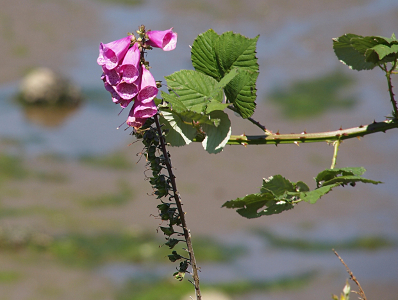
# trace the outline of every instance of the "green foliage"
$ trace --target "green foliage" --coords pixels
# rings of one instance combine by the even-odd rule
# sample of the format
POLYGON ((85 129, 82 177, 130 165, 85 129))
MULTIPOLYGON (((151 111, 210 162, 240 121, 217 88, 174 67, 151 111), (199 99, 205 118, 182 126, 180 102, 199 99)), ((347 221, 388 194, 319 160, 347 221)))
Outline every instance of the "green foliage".
MULTIPOLYGON (((52 236, 38 232, 33 232, 0 228, 0 250, 13 252, 24 249, 27 253, 41 253, 54 258, 66 264, 81 267, 91 267, 108 262, 130 262, 137 263, 159 261, 164 262, 164 258, 169 254, 169 247, 164 246, 160 248, 161 242, 154 234, 132 234, 128 232, 109 232, 91 235, 78 233, 59 236, 52 236)), ((198 237, 192 241, 195 245, 195 254, 201 261, 214 262, 230 261, 237 256, 245 253, 245 248, 229 246, 225 246, 210 238, 204 238, 198 237)), ((180 253, 186 253, 183 249, 183 245, 178 245, 174 248, 180 253)))
POLYGON ((239 214, 247 218, 256 218, 265 215, 271 215, 280 213, 284 211, 292 209, 294 205, 302 201, 308 202, 312 204, 317 202, 321 197, 329 192, 335 187, 349 184, 353 187, 358 182, 377 184, 382 183, 379 181, 375 181, 360 177, 366 170, 361 167, 357 168, 327 169, 321 172, 315 177, 317 188, 311 191, 307 185, 301 181, 293 183, 280 175, 276 175, 263 180, 263 185, 259 193, 247 195, 245 197, 225 202, 222 207, 232 208, 236 209, 239 214))
POLYGON ((111 154, 94 156, 92 155, 85 155, 81 156, 79 160, 84 163, 86 164, 94 167, 107 168, 119 170, 124 170, 122 169, 130 170, 133 168, 133 164, 129 161, 123 153, 116 152, 111 154))
POLYGON ((219 81, 230 72, 236 68, 239 72, 226 86, 224 90, 228 101, 234 105, 240 115, 244 118, 250 117, 253 113, 255 108, 256 92, 256 82, 259 68, 256 56, 256 44, 259 36, 252 39, 243 36, 232 32, 225 32, 220 36, 211 29, 206 32, 199 35, 192 45, 191 57, 193 66, 196 70, 212 77, 219 81))
POLYGON ((5 283, 9 283, 17 281, 22 278, 22 274, 19 273, 14 271, 9 271, 1 270, 0 273, 0 283, 4 284, 5 283))
POLYGON ((367 70, 372 69, 376 66, 390 62, 391 63, 397 61, 398 57, 398 41, 393 33, 390 39, 389 38, 378 36, 362 36, 354 34, 346 34, 337 38, 333 39, 333 47, 336 55, 341 62, 347 65, 352 69, 360 71, 361 70, 367 70))
POLYGON ((282 237, 265 230, 255 230, 255 233, 264 239, 266 243, 271 245, 272 247, 280 249, 291 249, 308 252, 309 251, 329 251, 333 248, 341 250, 363 250, 372 251, 390 247, 392 247, 398 243, 393 240, 378 236, 367 236, 351 238, 341 241, 310 241, 306 239, 282 237))
POLYGON ((296 183, 292 183, 280 175, 276 175, 263 180, 263 185, 259 194, 251 194, 244 197, 229 201, 223 204, 223 207, 232 208, 237 208, 237 212, 244 217, 249 218, 256 218, 265 215, 271 215, 280 213, 284 211, 292 209, 295 203, 297 192, 301 190, 307 191, 310 189, 302 182, 296 183))
POLYGON ((116 193, 102 194, 98 196, 89 197, 85 197, 85 198, 81 200, 82 205, 88 207, 101 207, 118 206, 124 204, 133 199, 133 191, 130 187, 128 183, 124 181, 120 181, 118 184, 118 190, 116 193))
POLYGON ((0 184, 2 180, 17 179, 21 179, 26 177, 27 176, 28 172, 23 166, 23 160, 19 157, 9 155, 2 153, 0 153, 0 184))
POLYGON ((281 107, 284 115, 290 119, 308 118, 320 115, 326 112, 330 109, 336 109, 340 108, 349 109, 355 104, 355 99, 343 97, 341 95, 342 88, 352 85, 353 80, 347 75, 341 72, 335 72, 309 80, 300 80, 294 83, 289 87, 281 87, 273 90, 269 96, 269 100, 281 107))
POLYGON ((258 74, 258 67, 255 49, 258 38, 250 39, 238 34, 230 32, 219 35, 211 29, 201 35, 194 41, 191 54, 194 70, 182 70, 165 77, 171 94, 162 93, 164 102, 158 106, 162 113, 161 120, 168 132, 166 138, 167 142, 173 146, 182 146, 190 143, 197 137, 201 138, 204 149, 210 153, 217 153, 222 151, 231 134, 231 126, 229 118, 223 111, 232 104, 237 112, 244 118, 250 117, 254 113, 256 96, 256 82, 258 74), (224 102, 224 93, 227 98, 224 102))
MULTIPOLYGON (((280 277, 272 280, 250 281, 234 281, 226 283, 201 283, 201 289, 204 295, 209 291, 220 291, 232 297, 248 294, 248 293, 296 289, 306 285, 316 276, 316 272, 310 272, 302 273, 297 275, 280 277)), ((118 295, 117 300, 156 300, 160 299, 165 300, 169 300, 182 299, 189 294, 193 295, 192 285, 188 282, 178 283, 164 279, 158 279, 154 276, 147 277, 140 280, 131 280, 118 295)))

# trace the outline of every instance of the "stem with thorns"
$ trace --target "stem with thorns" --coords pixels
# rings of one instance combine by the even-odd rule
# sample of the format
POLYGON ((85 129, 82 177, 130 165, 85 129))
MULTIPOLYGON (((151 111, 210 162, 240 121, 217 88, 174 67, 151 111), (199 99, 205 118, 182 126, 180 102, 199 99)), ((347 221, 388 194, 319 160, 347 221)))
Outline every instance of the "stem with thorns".
POLYGON ((388 88, 390 96, 390 98, 393 108, 393 116, 396 118, 398 118, 398 111, 397 102, 394 97, 393 88, 391 80, 391 75, 396 67, 397 65, 397 60, 395 60, 393 64, 391 69, 389 71, 386 64, 384 64, 384 67, 381 67, 383 71, 385 71, 388 84, 388 88))
POLYGON ((197 266, 191 239, 191 235, 186 223, 185 214, 182 208, 182 204, 180 198, 176 185, 175 177, 172 171, 172 168, 168 153, 166 149, 165 141, 159 121, 157 113, 154 118, 158 134, 161 147, 165 161, 166 166, 169 176, 171 182, 172 188, 173 197, 177 206, 185 240, 187 246, 190 259, 189 260, 192 268, 195 291, 197 300, 201 300, 201 295, 199 283, 198 267, 197 266))
MULTIPOLYGON (((366 126, 361 125, 357 127, 326 132, 310 133, 303 132, 298 134, 281 134, 277 133, 262 135, 231 135, 227 144, 232 145, 250 145, 271 144, 275 145, 282 144, 296 144, 318 142, 330 142, 339 140, 342 141, 348 139, 361 137, 378 132, 386 132, 386 131, 394 128, 398 128, 398 119, 394 118, 379 122, 374 122, 366 126)), ((195 138, 194 142, 202 142, 204 138, 195 138)))

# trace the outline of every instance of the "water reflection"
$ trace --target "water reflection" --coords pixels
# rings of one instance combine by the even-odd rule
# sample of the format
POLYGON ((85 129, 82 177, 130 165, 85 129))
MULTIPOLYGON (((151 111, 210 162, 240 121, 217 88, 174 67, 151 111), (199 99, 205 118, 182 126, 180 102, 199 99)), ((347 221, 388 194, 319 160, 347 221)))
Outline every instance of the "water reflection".
POLYGON ((335 71, 328 74, 308 80, 299 80, 291 84, 288 88, 284 87, 274 88, 269 95, 269 101, 274 103, 282 109, 283 116, 292 119, 299 119, 319 116, 328 112, 328 110, 343 110, 348 111, 354 107, 356 100, 352 97, 347 97, 345 93, 348 87, 352 87, 354 83, 353 77, 340 71, 335 71))
POLYGON ((29 121, 30 123, 50 128, 54 128, 62 126, 66 121, 70 117, 74 114, 81 108, 81 104, 76 104, 72 106, 48 106, 36 105, 38 106, 31 105, 22 107, 25 119, 29 121))

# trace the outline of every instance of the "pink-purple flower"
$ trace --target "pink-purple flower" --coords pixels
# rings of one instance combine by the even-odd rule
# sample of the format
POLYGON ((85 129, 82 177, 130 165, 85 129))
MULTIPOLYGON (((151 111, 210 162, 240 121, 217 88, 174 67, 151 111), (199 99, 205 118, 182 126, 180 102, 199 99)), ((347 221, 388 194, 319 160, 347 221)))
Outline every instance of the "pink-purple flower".
POLYGON ((148 31, 147 34, 149 40, 148 43, 151 46, 160 48, 165 51, 170 51, 175 49, 177 41, 177 33, 176 33, 172 31, 173 27, 168 30, 162 31, 148 31))
POLYGON ((97 63, 102 66, 103 72, 101 79, 103 80, 105 89, 111 94, 113 102, 120 105, 125 108, 133 101, 133 105, 130 111, 127 121, 127 125, 137 128, 141 127, 147 119, 153 116, 157 113, 157 109, 154 99, 158 93, 158 89, 154 78, 151 73, 147 68, 141 52, 149 46, 161 48, 165 51, 169 51, 175 49, 177 40, 177 34, 173 32, 172 28, 164 31, 148 31, 145 36, 145 30, 140 34, 141 38, 137 40, 134 36, 129 36, 106 44, 100 43, 99 52, 97 63))
POLYGON ((97 60, 97 63, 102 66, 105 65, 108 70, 111 70, 118 66, 118 65, 125 55, 129 48, 131 41, 131 36, 127 36, 127 37, 111 42, 107 44, 100 43, 99 52, 99 56, 97 60))

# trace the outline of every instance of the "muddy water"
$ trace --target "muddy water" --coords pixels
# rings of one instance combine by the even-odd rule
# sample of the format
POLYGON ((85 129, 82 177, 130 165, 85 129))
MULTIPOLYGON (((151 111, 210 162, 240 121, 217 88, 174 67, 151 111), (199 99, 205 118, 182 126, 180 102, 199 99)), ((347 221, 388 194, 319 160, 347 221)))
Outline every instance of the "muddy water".
MULTIPOLYGON (((383 75, 376 70, 364 72, 350 71, 338 62, 332 50, 332 38, 350 32, 366 35, 390 36, 397 26, 398 2, 392 0, 362 1, 228 1, 146 1, 143 5, 135 7, 102 4, 81 0, 70 2, 78 8, 75 17, 86 31, 71 28, 65 38, 75 42, 72 48, 64 52, 65 46, 49 33, 57 42, 37 43, 37 47, 47 47, 62 54, 62 61, 48 56, 48 64, 64 71, 87 91, 86 105, 72 115, 58 128, 47 128, 29 123, 22 110, 7 100, 0 102, 0 136, 23 140, 26 153, 32 156, 45 153, 58 153, 73 157, 83 153, 105 153, 124 147, 132 141, 127 132, 114 130, 124 120, 126 112, 117 117, 118 109, 105 99, 107 95, 91 93, 102 88, 99 79, 100 70, 95 61, 98 51, 98 41, 107 42, 121 37, 141 24, 153 29, 173 28, 179 33, 178 49, 169 53, 155 52, 149 58, 156 79, 183 68, 191 68, 189 47, 196 35, 211 28, 220 33, 231 30, 253 37, 259 34, 258 51, 260 74, 258 81, 258 109, 253 116, 272 130, 282 132, 323 131, 356 126, 382 120, 391 111, 383 75), (266 98, 274 87, 286 87, 298 80, 315 78, 336 69, 347 73, 356 80, 346 93, 354 94, 358 99, 357 105, 349 111, 334 110, 310 119, 286 120, 278 107, 266 98), (95 9, 86 14, 87 4, 95 9), (71 32, 81 32, 75 37, 71 32)), ((252 233, 251 228, 262 228, 289 238, 302 238, 318 241, 340 241, 361 236, 375 235, 398 240, 398 200, 395 194, 395 187, 398 180, 397 135, 394 130, 383 134, 372 135, 360 140, 349 140, 341 145, 337 167, 364 166, 368 170, 365 177, 384 181, 384 185, 338 189, 327 195, 315 205, 301 204, 293 210, 280 215, 253 220, 245 220, 232 211, 219 208, 225 201, 251 193, 257 192, 263 177, 280 174, 293 181, 301 180, 310 183, 318 172, 330 166, 333 148, 325 144, 294 146, 227 147, 224 152, 216 156, 205 153, 199 144, 170 150, 192 234, 210 234, 227 243, 250 246, 250 254, 229 265, 202 265, 202 277, 204 281, 217 281, 243 279, 266 279, 314 270, 319 272, 316 280, 307 288, 294 293, 288 292, 269 294, 266 299, 303 299, 328 298, 331 293, 339 293, 347 276, 343 267, 331 252, 310 253, 274 248, 252 233)), ((398 247, 377 251, 339 251, 361 283, 370 299, 394 299, 398 289, 394 283, 398 280, 398 247)), ((136 201, 117 217, 131 225, 154 229, 154 220, 145 216, 154 211, 154 203, 146 197, 149 187, 136 195, 146 201, 136 201)), ((110 265, 102 267, 98 272, 115 281, 124 280, 130 275, 135 276, 134 267, 110 265)), ((260 134, 259 130, 232 115, 233 134, 260 134)), ((0 91, 4 99, 9 99, 17 87, 16 80, 20 74, 13 71, 10 76, 14 83, 7 82, 0 91)), ((21 63, 21 67, 32 64, 42 57, 35 52, 21 63)), ((142 172, 134 172, 132 182, 142 182, 142 172)), ((252 299, 264 299, 265 295, 252 295, 252 299)), ((130 150, 133 155, 141 150, 138 146, 130 150)), ((62 34, 66 25, 55 27, 62 34)), ((12 15, 17 16, 19 10, 13 7, 12 15)))

